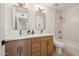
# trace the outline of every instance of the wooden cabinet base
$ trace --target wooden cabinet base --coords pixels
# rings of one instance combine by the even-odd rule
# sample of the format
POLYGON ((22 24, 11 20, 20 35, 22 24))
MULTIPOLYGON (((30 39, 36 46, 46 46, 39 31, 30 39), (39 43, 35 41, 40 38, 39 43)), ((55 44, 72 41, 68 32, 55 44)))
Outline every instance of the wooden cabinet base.
POLYGON ((5 56, 51 56, 53 53, 54 52, 53 47, 53 36, 46 36, 44 37, 39 37, 27 39, 17 40, 10 41, 6 41, 5 46, 5 56))

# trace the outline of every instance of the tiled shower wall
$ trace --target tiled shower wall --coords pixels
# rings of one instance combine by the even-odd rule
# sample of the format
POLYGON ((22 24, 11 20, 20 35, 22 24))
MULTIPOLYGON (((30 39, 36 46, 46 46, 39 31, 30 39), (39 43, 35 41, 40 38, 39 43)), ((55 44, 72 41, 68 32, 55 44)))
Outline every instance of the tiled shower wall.
POLYGON ((63 40, 68 49, 70 49, 71 52, 75 55, 79 55, 79 5, 74 7, 73 7, 63 12, 63 14, 64 20, 62 24, 63 26, 62 25, 63 30, 62 28, 63 32, 63 40))

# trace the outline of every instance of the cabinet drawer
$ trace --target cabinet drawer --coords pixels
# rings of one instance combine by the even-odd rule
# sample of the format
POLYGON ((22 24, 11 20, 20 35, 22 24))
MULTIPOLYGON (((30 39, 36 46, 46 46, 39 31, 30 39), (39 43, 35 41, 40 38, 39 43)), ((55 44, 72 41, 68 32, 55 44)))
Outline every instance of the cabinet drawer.
POLYGON ((32 44, 39 43, 40 43, 40 38, 33 38, 32 40, 32 44))

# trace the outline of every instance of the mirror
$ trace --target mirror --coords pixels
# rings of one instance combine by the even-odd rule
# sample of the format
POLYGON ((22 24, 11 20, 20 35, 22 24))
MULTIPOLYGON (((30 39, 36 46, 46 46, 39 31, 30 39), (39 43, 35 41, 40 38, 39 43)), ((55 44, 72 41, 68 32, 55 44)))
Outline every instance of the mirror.
POLYGON ((45 30, 46 26, 45 16, 45 12, 44 14, 40 8, 39 9, 36 13, 35 19, 36 17, 35 22, 35 27, 36 29, 41 31, 45 30))
POLYGON ((13 6, 13 28, 17 30, 27 30, 28 28, 29 23, 28 14, 28 9, 26 8, 21 7, 13 6))

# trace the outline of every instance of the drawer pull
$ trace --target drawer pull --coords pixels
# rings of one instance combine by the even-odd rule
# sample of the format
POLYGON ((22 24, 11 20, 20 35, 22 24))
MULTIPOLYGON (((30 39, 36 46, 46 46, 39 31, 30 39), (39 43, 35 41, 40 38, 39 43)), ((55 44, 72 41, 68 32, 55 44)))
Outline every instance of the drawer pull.
POLYGON ((17 52, 18 56, 21 56, 22 51, 22 47, 20 46, 18 47, 17 48, 17 52))
POLYGON ((19 48, 17 46, 17 55, 19 55, 19 48))

